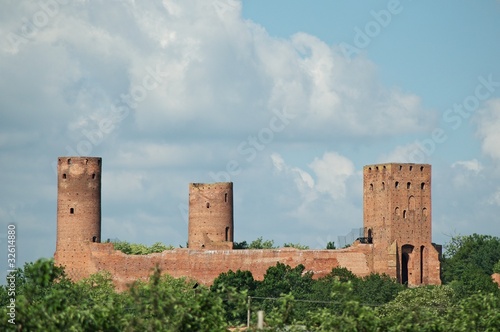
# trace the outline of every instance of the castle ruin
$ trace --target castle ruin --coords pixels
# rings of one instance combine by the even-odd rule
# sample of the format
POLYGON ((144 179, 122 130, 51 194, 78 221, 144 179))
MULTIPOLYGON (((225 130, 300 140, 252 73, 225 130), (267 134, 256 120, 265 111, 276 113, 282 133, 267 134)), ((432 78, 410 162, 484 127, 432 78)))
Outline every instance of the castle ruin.
POLYGON ((325 276, 335 267, 345 267, 358 276, 365 276, 371 273, 384 273, 410 286, 440 284, 440 247, 431 243, 431 166, 427 164, 407 164, 391 163, 365 166, 363 170, 364 182, 363 186, 364 236, 353 243, 350 247, 336 250, 298 250, 293 248, 233 250, 233 183, 189 184, 189 207, 188 248, 179 248, 149 255, 128 255, 114 249, 112 243, 101 243, 101 177, 102 159, 95 157, 59 157, 58 162, 57 241, 54 257, 57 265, 64 266, 69 277, 76 281, 99 271, 109 271, 117 288, 123 290, 132 282, 138 279, 147 279, 156 264, 162 271, 175 277, 188 277, 209 285, 221 273, 230 270, 250 270, 256 280, 262 280, 267 269, 279 262, 292 266, 302 264, 317 277, 325 276))

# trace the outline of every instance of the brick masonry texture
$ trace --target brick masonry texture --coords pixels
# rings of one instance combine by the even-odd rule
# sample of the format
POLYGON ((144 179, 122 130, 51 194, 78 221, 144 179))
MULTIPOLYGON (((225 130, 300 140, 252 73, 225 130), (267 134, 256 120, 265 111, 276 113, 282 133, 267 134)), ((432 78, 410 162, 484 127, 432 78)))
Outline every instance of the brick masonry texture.
POLYGON ((384 273, 412 286, 424 284, 440 284, 439 246, 431 244, 431 166, 416 164, 385 164, 364 166, 364 220, 365 238, 355 242, 349 248, 334 250, 299 250, 291 248, 260 250, 233 250, 233 183, 194 184, 189 184, 189 204, 188 249, 176 249, 148 255, 127 255, 113 249, 112 243, 100 243, 101 217, 100 201, 101 179, 101 158, 89 157, 60 157, 58 165, 58 199, 57 242, 55 256, 56 264, 66 267, 66 271, 73 280, 79 280, 99 271, 109 271, 118 289, 122 290, 135 280, 148 278, 157 264, 162 271, 175 277, 189 277, 209 286, 220 273, 230 270, 250 270, 256 280, 262 280, 267 269, 279 262, 293 266, 302 264, 318 278, 327 274, 335 267, 346 267, 358 276, 366 276, 373 272, 384 273))

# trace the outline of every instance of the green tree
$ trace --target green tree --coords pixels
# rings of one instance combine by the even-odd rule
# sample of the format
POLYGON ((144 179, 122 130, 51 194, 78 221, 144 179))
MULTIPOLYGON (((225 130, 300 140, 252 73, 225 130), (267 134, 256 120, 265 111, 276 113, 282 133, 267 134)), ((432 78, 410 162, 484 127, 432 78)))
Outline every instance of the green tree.
POLYGON ((255 240, 251 242, 248 248, 251 249, 275 249, 274 242, 273 240, 264 240, 262 239, 264 238, 260 237, 255 240))
POLYGON ((154 243, 151 247, 141 244, 130 243, 126 241, 119 241, 115 242, 112 242, 115 250, 118 250, 126 254, 131 255, 145 255, 153 253, 160 253, 166 250, 172 250, 175 248, 171 245, 167 246, 159 242, 154 243))
POLYGON ((295 248, 301 250, 305 250, 309 249, 309 246, 305 245, 301 245, 300 243, 284 243, 283 247, 288 247, 295 248))
POLYGON ((249 271, 244 271, 238 270, 234 272, 230 269, 228 272, 222 273, 216 278, 214 280, 210 290, 215 291, 222 285, 226 287, 232 287, 239 291, 247 291, 249 296, 253 296, 256 288, 257 283, 254 279, 252 273, 249 271))
POLYGON ((378 308, 379 317, 381 318, 381 326, 383 331, 449 331, 446 318, 453 305, 455 296, 454 291, 451 287, 445 286, 425 286, 405 290, 400 292, 394 300, 378 308))
POLYGON ((335 244, 333 241, 329 241, 326 246, 326 249, 330 249, 332 250, 336 249, 335 244))
MULTIPOLYGON (((119 295, 115 292, 109 277, 105 275, 97 275, 88 280, 84 280, 76 284, 67 279, 62 268, 55 266, 53 260, 42 259, 32 263, 27 263, 22 270, 16 271, 17 290, 16 297, 16 309, 15 326, 3 320, 0 321, 0 330, 7 331, 13 330, 42 331, 73 331, 95 330, 118 331, 122 330, 123 307, 119 305, 119 295)), ((1 307, 0 314, 6 315, 5 307, 1 307)))
POLYGON ((369 275, 359 279, 354 282, 354 292, 361 303, 369 305, 379 305, 387 303, 393 300, 405 287, 397 282, 396 280, 384 274, 383 275, 373 273, 369 275))
MULTIPOLYGON (((268 298, 278 298, 282 295, 290 294, 296 299, 309 299, 313 289, 312 287, 314 280, 312 279, 313 273, 305 271, 305 267, 301 264, 293 268, 278 261, 277 265, 268 268, 261 283, 258 283, 255 293, 255 297, 268 298)), ((274 300, 270 299, 268 300, 259 300, 260 308, 256 308, 258 311, 264 309, 267 313, 278 306, 278 302, 274 300)), ((304 315, 306 311, 312 307, 311 303, 300 302, 294 305, 294 312, 297 316, 304 315)), ((290 322, 295 316, 290 315, 290 322)))
POLYGON ((247 242, 245 241, 241 241, 243 242, 233 242, 233 249, 248 249, 249 247, 247 242))
POLYGON ((457 297, 464 298, 480 291, 487 292, 498 292, 498 288, 491 278, 495 264, 500 260, 500 238, 487 235, 472 234, 468 236, 454 236, 446 246, 446 250, 442 260, 442 280, 444 284, 449 284, 457 290, 457 297))
POLYGON ((238 270, 234 272, 230 269, 228 272, 222 273, 216 278, 210 288, 213 292, 217 292, 222 296, 224 308, 226 312, 226 320, 236 325, 246 322, 247 314, 247 309, 246 302, 248 296, 254 296, 257 283, 254 279, 251 272, 238 270))
POLYGON ((449 325, 449 331, 500 331, 500 296, 490 293, 479 292, 469 297, 464 299, 456 306, 450 312, 446 320, 449 325))
POLYGON ((380 320, 373 309, 369 307, 361 305, 355 298, 353 291, 353 285, 351 281, 343 282, 337 279, 331 279, 331 289, 332 291, 330 299, 335 305, 326 307, 309 312, 306 316, 304 320, 308 331, 319 331, 323 332, 336 331, 377 331, 380 324, 380 320))
POLYGON ((213 293, 206 287, 199 285, 195 287, 196 283, 182 278, 176 279, 167 275, 162 275, 157 267, 147 283, 138 281, 133 284, 128 292, 130 301, 128 305, 132 314, 124 330, 131 331, 221 331, 226 329, 225 314, 220 297, 213 293))
POLYGON ((500 260, 494 265, 493 272, 496 273, 500 273, 500 260))

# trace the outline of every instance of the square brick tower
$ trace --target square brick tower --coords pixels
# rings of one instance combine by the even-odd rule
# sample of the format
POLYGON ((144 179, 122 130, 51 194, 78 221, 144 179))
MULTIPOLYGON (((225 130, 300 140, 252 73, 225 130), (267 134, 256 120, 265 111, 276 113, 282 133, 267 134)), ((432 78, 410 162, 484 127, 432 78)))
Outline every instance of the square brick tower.
POLYGON ((364 221, 365 235, 373 245, 373 271, 380 273, 385 273, 398 279, 401 283, 413 286, 424 284, 440 284, 440 273, 439 252, 431 242, 432 229, 431 198, 431 165, 425 164, 404 164, 388 163, 390 164, 369 165, 364 167, 363 171, 364 183, 364 221))

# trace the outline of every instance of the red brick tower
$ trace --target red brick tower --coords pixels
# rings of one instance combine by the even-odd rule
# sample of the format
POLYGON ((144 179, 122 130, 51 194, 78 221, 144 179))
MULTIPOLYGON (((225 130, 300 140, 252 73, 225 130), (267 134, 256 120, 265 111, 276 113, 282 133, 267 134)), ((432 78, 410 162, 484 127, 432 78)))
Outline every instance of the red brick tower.
MULTIPOLYGON (((101 237, 101 158, 95 157, 58 157, 58 173, 57 226, 57 238, 55 260, 60 265, 76 266, 76 261, 82 259, 86 248, 84 244, 94 242, 100 243, 101 237)), ((66 272, 71 274, 71 270, 66 272)))
POLYGON ((232 249, 233 243, 233 182, 226 183, 215 183, 209 184, 191 183, 189 186, 189 215, 188 238, 188 247, 191 249, 232 249))
POLYGON ((431 165, 425 164, 390 164, 369 165, 364 167, 364 219, 365 235, 373 244, 374 251, 373 262, 373 271, 381 273, 385 273, 397 278, 402 283, 406 283, 410 285, 431 284, 440 283, 439 274, 439 253, 431 242, 431 227, 432 223, 431 212, 431 165))

